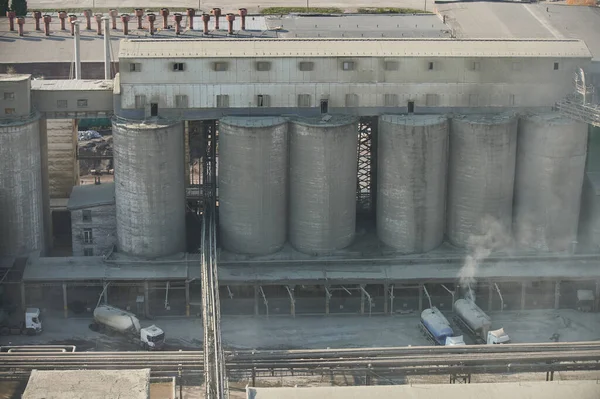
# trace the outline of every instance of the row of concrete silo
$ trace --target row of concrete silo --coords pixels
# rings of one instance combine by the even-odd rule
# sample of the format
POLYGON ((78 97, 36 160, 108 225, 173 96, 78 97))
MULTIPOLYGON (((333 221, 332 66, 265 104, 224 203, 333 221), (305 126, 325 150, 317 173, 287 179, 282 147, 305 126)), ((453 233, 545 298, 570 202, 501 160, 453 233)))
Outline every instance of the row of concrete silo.
MULTIPOLYGON (((377 190, 377 234, 382 241, 403 253, 430 252, 446 239, 458 247, 470 246, 471 238, 487 234, 492 242, 502 240, 506 246, 514 234, 517 244, 547 251, 565 251, 576 238, 587 138, 586 126, 554 114, 529 115, 519 118, 511 114, 446 117, 427 115, 384 115, 379 119, 377 190)), ((351 244, 355 228, 356 143, 356 120, 346 118, 326 122, 297 120, 287 123, 283 118, 226 118, 220 122, 220 166, 219 181, 221 238, 223 247, 233 252, 247 254, 266 254, 279 250, 287 239, 299 251, 311 254, 329 253, 351 244)))
POLYGON ((587 143, 587 126, 552 113, 525 116, 520 118, 510 114, 458 116, 449 121, 442 117, 422 116, 384 116, 380 118, 379 143, 377 225, 378 235, 382 241, 404 253, 419 253, 433 249, 442 243, 444 230, 449 242, 460 247, 479 244, 472 239, 488 235, 488 246, 509 245, 513 238, 516 245, 546 251, 565 251, 576 240, 587 143))
POLYGON ((357 146, 356 119, 351 117, 336 117, 326 122, 308 119, 289 121, 282 118, 248 118, 228 117, 219 122, 219 209, 220 231, 223 247, 233 252, 248 254, 267 254, 279 250, 289 237, 290 244, 300 251, 312 254, 324 254, 346 247, 353 240, 355 229, 357 146))

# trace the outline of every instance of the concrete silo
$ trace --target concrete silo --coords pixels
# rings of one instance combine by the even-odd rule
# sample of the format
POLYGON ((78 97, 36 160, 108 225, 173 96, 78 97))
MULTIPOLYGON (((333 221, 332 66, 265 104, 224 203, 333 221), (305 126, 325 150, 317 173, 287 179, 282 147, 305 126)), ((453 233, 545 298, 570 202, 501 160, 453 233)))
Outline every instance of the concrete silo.
POLYGON ((468 246, 471 237, 486 235, 492 227, 496 233, 500 231, 508 237, 501 237, 506 240, 510 237, 516 156, 517 132, 517 117, 511 114, 501 114, 497 115, 473 115, 452 117, 450 135, 448 178, 447 221, 446 231, 448 239, 452 244, 461 247, 468 246))
POLYGON ((287 120, 280 117, 227 117, 219 121, 219 221, 222 246, 232 252, 246 254, 266 254, 275 252, 283 246, 286 240, 287 218, 288 130, 287 120))
POLYGON ((546 113, 522 117, 519 123, 519 130, 513 228, 517 244, 545 251, 564 251, 570 249, 577 236, 580 203, 586 160, 588 128, 586 124, 574 121, 555 113, 546 113))
POLYGON ((39 121, 37 117, 23 122, 16 122, 0 125, 0 255, 9 257, 25 255, 32 251, 45 251, 44 230, 43 199, 39 121))
POLYGON ((349 245, 354 238, 356 218, 357 147, 358 136, 356 118, 338 116, 327 121, 303 119, 290 122, 290 152, 289 235, 291 244, 298 250, 310 254, 326 254, 349 245))
POLYGON ((382 241, 404 253, 418 253, 430 251, 442 243, 444 236, 447 163, 449 124, 446 117, 426 115, 384 115, 379 118, 378 145, 377 193, 377 234, 382 241))
POLYGON ((166 124, 113 119, 114 157, 118 247, 120 251, 133 255, 148 257, 158 257, 185 251, 185 208, 183 124, 179 122, 166 124))

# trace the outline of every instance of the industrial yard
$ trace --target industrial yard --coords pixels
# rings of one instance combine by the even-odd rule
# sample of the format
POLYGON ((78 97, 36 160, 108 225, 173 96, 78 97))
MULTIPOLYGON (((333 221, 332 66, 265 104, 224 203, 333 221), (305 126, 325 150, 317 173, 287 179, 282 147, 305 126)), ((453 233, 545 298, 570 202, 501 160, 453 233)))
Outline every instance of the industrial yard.
MULTIPOLYGON (((364 393, 427 399, 439 388, 416 391, 418 384, 476 383, 491 398, 545 393, 546 397, 596 398, 600 362, 600 123, 600 14, 598 7, 571 0, 564 3, 435 3, 424 6, 432 13, 354 15, 351 3, 338 15, 262 15, 254 3, 241 8, 128 10, 32 12, 24 17, 11 10, 0 21, 0 246, 0 384, 10 381, 5 397, 78 397, 76 386, 90 385, 89 397, 118 396, 130 386, 140 398, 205 398, 338 397, 363 394, 361 385, 378 387, 364 393), (61 380, 49 390, 47 380, 61 380), (108 376, 113 368, 124 375, 108 376)), ((451 386, 466 399, 476 391, 451 386)))

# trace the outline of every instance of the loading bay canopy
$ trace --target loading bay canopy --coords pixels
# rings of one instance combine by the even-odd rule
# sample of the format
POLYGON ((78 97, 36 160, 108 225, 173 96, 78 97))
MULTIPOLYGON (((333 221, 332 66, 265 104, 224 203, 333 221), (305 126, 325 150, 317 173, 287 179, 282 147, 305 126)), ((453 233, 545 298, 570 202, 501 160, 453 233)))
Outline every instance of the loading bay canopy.
MULTIPOLYGON (((352 284, 379 283, 456 282, 465 258, 455 256, 444 258, 347 259, 254 261, 228 261, 219 263, 219 285, 248 285, 252 284, 271 285, 294 284, 352 284)), ((23 275, 23 282, 79 281, 100 280, 104 281, 123 280, 137 281, 146 280, 194 280, 200 278, 200 260, 198 254, 183 254, 177 258, 158 260, 134 260, 125 258, 121 255, 115 259, 109 257, 42 257, 32 256, 28 259, 23 275)), ((547 257, 531 256, 491 258, 482 263, 474 272, 473 278, 492 281, 589 280, 600 279, 600 255, 578 255, 574 256, 547 257)))

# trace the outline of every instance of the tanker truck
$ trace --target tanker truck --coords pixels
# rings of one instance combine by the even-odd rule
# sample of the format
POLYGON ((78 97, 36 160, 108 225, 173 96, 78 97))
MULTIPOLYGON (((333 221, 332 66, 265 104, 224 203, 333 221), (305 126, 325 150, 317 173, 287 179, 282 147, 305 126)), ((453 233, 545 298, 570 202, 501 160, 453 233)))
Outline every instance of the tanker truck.
POLYGON ((491 318, 485 313, 470 299, 460 299, 455 302, 454 307, 455 314, 454 321, 475 340, 476 344, 505 344, 510 343, 510 338, 502 328, 494 331, 490 331, 492 323, 491 318))
POLYGON ((462 336, 454 336, 454 332, 447 319, 435 306, 424 310, 421 314, 421 321, 419 325, 420 329, 428 340, 436 345, 452 346, 465 345, 465 343, 462 336))
POLYGON ((163 330, 154 325, 145 328, 141 328, 139 320, 133 313, 108 305, 101 305, 96 307, 93 313, 94 321, 89 327, 94 331, 113 333, 118 333, 125 336, 132 342, 139 345, 146 350, 159 350, 164 347, 165 337, 163 330))

